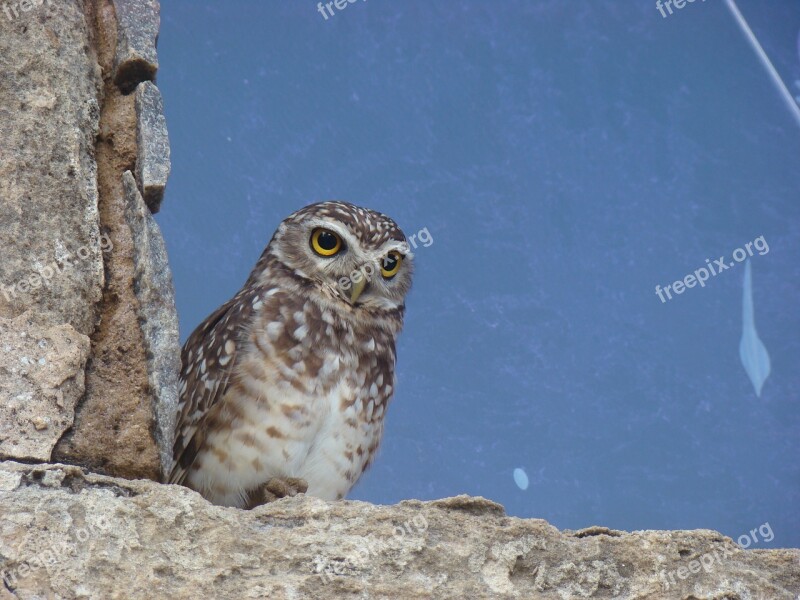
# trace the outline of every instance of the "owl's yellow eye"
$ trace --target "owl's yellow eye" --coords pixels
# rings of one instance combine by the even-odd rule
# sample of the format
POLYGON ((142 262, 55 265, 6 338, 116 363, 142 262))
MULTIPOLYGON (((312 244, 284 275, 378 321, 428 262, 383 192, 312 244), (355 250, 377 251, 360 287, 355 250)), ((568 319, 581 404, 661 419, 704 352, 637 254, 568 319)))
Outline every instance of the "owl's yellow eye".
POLYGON ((381 268, 381 272, 384 278, 392 278, 399 270, 402 263, 403 257, 398 251, 391 251, 382 261, 381 268))
POLYGON ((310 241, 310 245, 315 252, 321 256, 328 257, 335 255, 342 249, 343 244, 339 235, 327 229, 318 228, 313 231, 310 241))

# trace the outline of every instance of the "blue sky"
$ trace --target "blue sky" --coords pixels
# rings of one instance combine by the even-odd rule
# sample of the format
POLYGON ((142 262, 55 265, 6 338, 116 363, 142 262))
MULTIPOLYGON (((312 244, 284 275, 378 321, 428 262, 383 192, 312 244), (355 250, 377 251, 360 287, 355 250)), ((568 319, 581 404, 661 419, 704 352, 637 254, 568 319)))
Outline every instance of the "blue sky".
MULTIPOLYGON (((735 538, 768 521, 776 538, 757 547, 800 546, 800 336, 800 168, 800 129, 723 2, 695 2, 663 18, 652 2, 470 1, 439 3, 420 0, 355 2, 325 20, 313 2, 171 0, 162 4, 158 83, 165 100, 174 166, 159 219, 173 265, 182 338, 239 289, 281 219, 305 204, 324 199, 343 199, 390 214, 409 235, 427 228, 433 241, 416 252, 417 271, 399 349, 398 390, 389 411, 381 455, 350 496, 379 503, 471 493, 499 501, 511 515, 543 518, 564 529, 598 524, 620 529, 712 528, 735 538), (679 280, 763 235, 770 251, 750 257, 755 327, 772 363, 759 397, 740 358, 745 263, 735 265, 663 303, 655 290, 679 280), (524 470, 530 483, 525 491, 515 484, 514 469, 524 470)), ((800 3, 740 1, 739 6, 792 93, 800 96, 800 3)))

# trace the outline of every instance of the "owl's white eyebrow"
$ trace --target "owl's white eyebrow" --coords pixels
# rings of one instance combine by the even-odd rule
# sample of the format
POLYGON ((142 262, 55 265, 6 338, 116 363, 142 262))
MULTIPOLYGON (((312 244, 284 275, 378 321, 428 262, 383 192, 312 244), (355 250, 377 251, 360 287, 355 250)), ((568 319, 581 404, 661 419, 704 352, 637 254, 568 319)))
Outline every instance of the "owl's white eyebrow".
MULTIPOLYGON (((317 218, 309 221, 310 230, 312 231, 317 228, 322 228, 330 230, 338 234, 344 241, 348 247, 358 247, 359 244, 357 238, 353 236, 347 228, 335 221, 330 221, 323 219, 317 218)), ((390 251, 395 250, 401 252, 406 258, 413 258, 413 253, 410 246, 407 241, 401 241, 394 239, 387 239, 378 249, 369 251, 370 255, 374 254, 376 260, 390 251)))
POLYGON ((349 245, 353 245, 356 241, 356 240, 347 229, 341 226, 340 224, 333 221, 328 221, 320 219, 315 219, 310 222, 310 230, 312 231, 317 228, 322 228, 330 230, 337 234, 349 245))
POLYGON ((414 256, 410 246, 407 242, 391 239, 384 243, 381 247, 381 251, 387 252, 393 250, 398 251, 406 257, 412 257, 414 256))

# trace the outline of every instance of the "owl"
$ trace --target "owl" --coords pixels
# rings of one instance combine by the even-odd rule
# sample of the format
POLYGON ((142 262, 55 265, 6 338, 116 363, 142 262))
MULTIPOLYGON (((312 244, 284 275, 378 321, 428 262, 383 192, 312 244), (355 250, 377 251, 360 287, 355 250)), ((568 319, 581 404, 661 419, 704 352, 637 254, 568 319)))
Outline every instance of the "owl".
POLYGON ((183 347, 173 469, 167 482, 186 485, 217 505, 250 508, 277 498, 303 492, 325 499, 339 499, 345 496, 374 458, 381 439, 388 404, 395 388, 396 339, 402 328, 406 297, 412 283, 413 258, 404 234, 388 216, 344 202, 334 201, 311 204, 286 218, 278 228, 241 290, 197 327, 183 347))

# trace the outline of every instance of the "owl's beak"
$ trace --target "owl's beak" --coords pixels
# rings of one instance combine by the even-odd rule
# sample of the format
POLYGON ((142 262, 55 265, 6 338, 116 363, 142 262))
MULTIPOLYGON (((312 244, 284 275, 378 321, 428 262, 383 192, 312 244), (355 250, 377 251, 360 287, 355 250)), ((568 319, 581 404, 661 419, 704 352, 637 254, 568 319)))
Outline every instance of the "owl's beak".
POLYGON ((357 300, 365 289, 367 282, 366 278, 361 278, 357 284, 354 281, 351 292, 350 297, 351 304, 355 304, 357 300))

